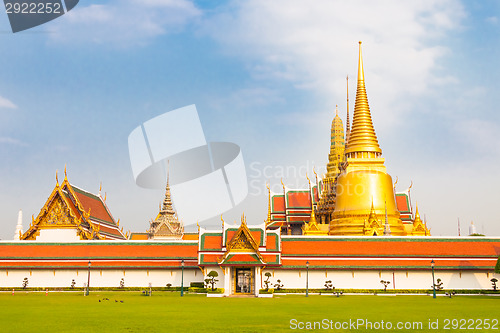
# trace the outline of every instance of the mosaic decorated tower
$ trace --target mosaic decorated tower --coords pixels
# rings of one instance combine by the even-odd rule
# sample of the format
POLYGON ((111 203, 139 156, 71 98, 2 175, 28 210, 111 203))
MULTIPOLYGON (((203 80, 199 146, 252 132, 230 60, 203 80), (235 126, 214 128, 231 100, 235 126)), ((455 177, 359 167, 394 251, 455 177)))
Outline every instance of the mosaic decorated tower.
POLYGON ((359 55, 357 89, 353 121, 345 151, 346 162, 337 179, 336 190, 336 203, 330 223, 330 235, 384 235, 384 221, 374 225, 373 217, 377 216, 381 217, 386 215, 391 234, 396 236, 407 234, 405 230, 396 206, 392 178, 386 171, 384 160, 373 125, 366 92, 361 49, 361 41, 359 47, 359 55))
POLYGON ((167 180, 165 196, 162 206, 156 218, 150 222, 150 228, 148 231, 148 239, 159 239, 182 238, 184 231, 184 227, 182 222, 178 220, 177 214, 173 207, 170 188, 169 183, 169 178, 167 175, 167 180))
MULTIPOLYGON (((331 213, 335 206, 336 195, 335 190, 336 180, 339 173, 339 165, 344 162, 344 152, 345 148, 343 124, 341 119, 338 114, 338 106, 336 106, 336 114, 332 122, 331 129, 331 139, 330 152, 328 157, 327 172, 322 182, 321 198, 316 207, 316 214, 320 224, 329 224, 331 213)), ((326 229, 324 233, 328 233, 326 229)))

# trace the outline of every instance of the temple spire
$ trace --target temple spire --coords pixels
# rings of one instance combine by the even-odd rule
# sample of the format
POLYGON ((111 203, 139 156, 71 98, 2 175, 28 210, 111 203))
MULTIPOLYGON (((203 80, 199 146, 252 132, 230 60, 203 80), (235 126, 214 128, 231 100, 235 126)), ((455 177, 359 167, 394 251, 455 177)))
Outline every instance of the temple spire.
POLYGON ((18 217, 18 221, 16 226, 16 230, 14 236, 14 240, 17 241, 21 239, 23 227, 22 222, 23 217, 22 210, 19 210, 18 217))
POLYGON ((349 107, 349 97, 348 80, 348 76, 346 76, 347 97, 347 112, 346 123, 346 127, 345 144, 347 145, 350 135, 350 126, 349 107))
POLYGON ((390 236, 391 234, 390 226, 388 220, 387 206, 387 202, 386 201, 384 202, 385 206, 385 217, 384 232, 384 236, 390 236))
POLYGON ((266 184, 266 186, 268 190, 268 217, 267 215, 266 225, 270 224, 271 222, 271 193, 269 184, 266 184))
POLYGON ((366 156, 374 158, 380 157, 382 151, 378 143, 378 140, 373 125, 370 111, 368 101, 365 84, 364 75, 362 55, 361 42, 359 43, 358 80, 354 113, 352 126, 345 152, 347 156, 352 158, 357 156, 357 153, 361 153, 368 152, 366 156))

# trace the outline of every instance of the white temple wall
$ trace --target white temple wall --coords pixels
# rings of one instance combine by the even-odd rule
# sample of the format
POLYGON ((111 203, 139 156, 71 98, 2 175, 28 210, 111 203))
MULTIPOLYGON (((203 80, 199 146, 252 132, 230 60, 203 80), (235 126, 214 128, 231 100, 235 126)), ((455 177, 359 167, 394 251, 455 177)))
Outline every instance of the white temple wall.
MULTIPOLYGON (((181 286, 181 269, 171 269, 151 270, 135 269, 127 270, 91 269, 90 276, 90 287, 119 287, 121 279, 124 278, 124 287, 148 287, 150 282, 153 287, 164 287, 170 282, 174 288, 181 286)), ((26 276, 29 282, 28 287, 47 287, 51 288, 60 287, 70 287, 73 279, 75 280, 75 287, 82 287, 87 284, 88 274, 88 269, 70 270, 44 270, 46 269, 20 270, 0 270, 0 287, 22 287, 23 280, 26 276)), ((188 288, 191 282, 203 282, 203 275, 200 269, 184 268, 184 286, 188 288)))
MULTIPOLYGON (((356 271, 336 270, 313 270, 309 269, 309 288, 314 289, 323 289, 326 281, 331 279, 333 286, 337 289, 384 289, 381 280, 389 281, 388 289, 431 289, 432 285, 432 275, 431 271, 387 271, 383 270, 379 271, 372 271, 360 270, 356 271)), ((491 289, 491 284, 490 280, 494 277, 500 280, 500 274, 472 271, 435 271, 435 277, 436 283, 438 278, 442 280, 444 289, 491 289)), ((272 289, 279 278, 285 289, 306 289, 306 269, 301 270, 265 269, 262 273, 262 281, 266 280, 265 273, 269 271, 272 275, 270 279, 271 283, 272 289)))
MULTIPOLYGON (((356 271, 318 270, 309 270, 309 289, 323 289, 326 280, 331 280, 335 289, 384 289, 379 280, 385 280, 390 282, 388 289, 430 289, 432 285, 432 276, 430 271, 395 271, 393 276, 393 271, 368 271, 364 270, 356 271)), ((91 269, 90 287, 119 287, 122 277, 126 287, 148 287, 149 283, 154 287, 165 287, 168 282, 174 287, 179 287, 181 283, 181 269, 156 269, 152 270, 142 269, 96 269, 91 269)), ((26 276, 29 282, 28 287, 70 287, 74 278, 76 287, 83 287, 87 282, 87 269, 70 270, 66 269, 20 269, 7 270, 3 269, 0 272, 0 287, 22 287, 23 280, 26 276)), ((500 274, 491 272, 455 271, 435 271, 435 280, 441 278, 444 289, 492 289, 490 280, 494 277, 500 280, 500 274)), ((256 290, 264 288, 265 273, 269 271, 272 275, 270 279, 272 289, 278 278, 286 289, 304 289, 306 285, 306 270, 263 269, 261 278, 260 269, 255 269, 255 286, 256 290)), ((226 288, 226 293, 230 293, 233 282, 230 268, 225 273, 220 267, 210 267, 205 269, 205 275, 214 269, 218 274, 216 288, 226 288)), ((184 286, 189 287, 191 282, 203 282, 205 277, 200 269, 184 268, 184 286)))
POLYGON ((62 239, 64 242, 73 241, 79 241, 80 239, 77 233, 77 229, 67 228, 62 228, 58 229, 54 228, 55 229, 40 229, 40 234, 36 237, 36 241, 45 242, 60 242, 62 239))

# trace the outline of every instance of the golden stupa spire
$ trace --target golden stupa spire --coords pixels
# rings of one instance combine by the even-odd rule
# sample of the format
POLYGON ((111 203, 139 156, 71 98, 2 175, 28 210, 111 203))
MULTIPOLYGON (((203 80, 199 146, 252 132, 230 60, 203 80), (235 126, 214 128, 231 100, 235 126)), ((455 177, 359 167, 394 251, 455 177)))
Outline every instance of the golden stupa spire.
POLYGON ((350 126, 349 107, 349 99, 348 80, 348 76, 346 76, 347 95, 347 110, 346 125, 345 144, 347 145, 350 135, 350 126))
POLYGON ((380 157, 382 151, 378 143, 378 140, 373 125, 369 107, 365 84, 361 46, 361 42, 359 42, 359 51, 358 74, 357 88, 355 104, 352 127, 350 133, 349 139, 345 151, 347 157, 355 158, 356 157, 369 157, 373 158, 380 157), (364 153, 367 152, 367 155, 358 155, 355 153, 364 153))
POLYGON ((266 186, 268 190, 268 214, 266 222, 266 226, 271 223, 271 193, 269 184, 266 183, 266 186))

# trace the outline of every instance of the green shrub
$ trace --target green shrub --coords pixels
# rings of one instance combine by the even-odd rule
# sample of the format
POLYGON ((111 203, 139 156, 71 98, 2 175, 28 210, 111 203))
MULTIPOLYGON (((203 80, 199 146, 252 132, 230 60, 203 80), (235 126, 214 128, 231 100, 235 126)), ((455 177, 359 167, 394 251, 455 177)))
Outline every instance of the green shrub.
POLYGON ((198 287, 189 287, 188 290, 188 292, 193 293, 205 293, 207 292, 207 288, 201 287, 202 288, 198 287))
POLYGON ((259 294, 272 294, 274 293, 274 289, 260 289, 259 292, 259 294))
POLYGON ((190 287, 199 288, 203 288, 205 287, 204 282, 191 282, 190 285, 190 287))
POLYGON ((216 288, 212 290, 210 287, 208 290, 207 288, 207 293, 214 294, 220 294, 224 293, 224 288, 216 288))

